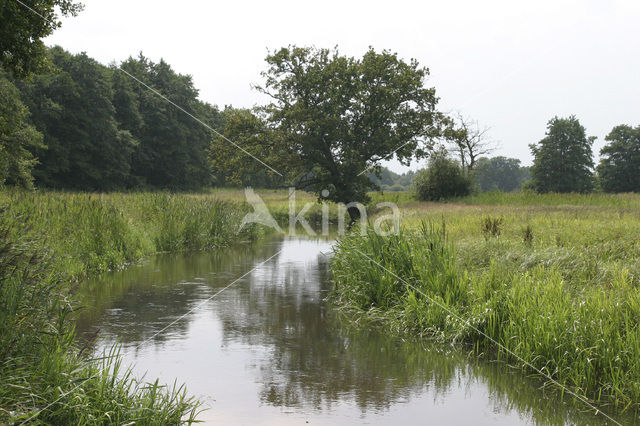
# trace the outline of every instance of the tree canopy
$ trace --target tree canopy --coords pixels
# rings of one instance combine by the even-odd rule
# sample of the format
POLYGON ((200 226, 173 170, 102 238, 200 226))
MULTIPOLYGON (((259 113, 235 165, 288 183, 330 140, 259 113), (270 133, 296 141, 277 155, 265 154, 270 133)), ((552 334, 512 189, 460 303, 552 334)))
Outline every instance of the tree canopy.
MULTIPOLYGON (((425 87, 428 71, 413 60, 406 62, 386 50, 380 53, 370 49, 359 59, 342 55, 336 50, 309 48, 291 46, 274 52, 266 57, 268 68, 263 74, 266 82, 257 89, 271 98, 272 103, 256 111, 263 121, 259 126, 267 135, 261 138, 253 131, 246 132, 241 140, 248 151, 263 160, 281 174, 284 181, 314 192, 323 198, 338 202, 363 201, 367 199, 366 191, 376 188, 366 174, 368 168, 374 168, 390 154, 406 165, 413 157, 426 155, 434 137, 438 135, 441 116, 436 110, 437 99, 435 89, 425 87), (326 189, 329 195, 321 195, 326 189)), ((233 170, 241 166, 264 168, 263 164, 239 154, 232 157, 214 159, 214 169, 233 170)), ((228 142, 216 137, 211 149, 221 149, 228 142)))
POLYGON ((123 128, 129 130, 138 143, 132 155, 131 185, 136 186, 145 186, 155 188, 185 189, 200 188, 211 184, 211 175, 206 153, 213 135, 211 131, 188 115, 184 111, 198 118, 213 128, 219 128, 222 124, 222 117, 217 107, 201 102, 198 98, 198 91, 194 86, 191 76, 178 74, 163 60, 155 63, 141 55, 137 59, 130 58, 121 64, 121 68, 148 86, 146 87, 132 79, 121 71, 114 69, 116 91, 114 101, 116 116, 120 118, 123 128), (184 110, 180 110, 152 91, 148 87, 157 91, 184 110))
POLYGON ((587 137, 585 129, 574 115, 568 118, 561 118, 555 117, 548 122, 546 137, 536 144, 531 144, 530 148, 534 158, 533 165, 531 169, 532 185, 537 192, 589 192, 594 188, 593 170, 594 164, 593 160, 592 147, 595 137, 587 137))
POLYGON ((640 173, 638 173, 640 164, 640 125, 635 128, 628 125, 618 125, 604 139, 609 142, 600 152, 601 160, 597 170, 600 184, 603 190, 607 192, 640 192, 640 173))
POLYGON ((61 23, 56 12, 56 8, 65 16, 74 16, 84 7, 81 3, 68 0, 24 0, 20 2, 13 0, 0 0, 0 65, 6 70, 19 77, 23 77, 34 72, 41 71, 46 63, 46 48, 41 39, 49 35, 56 29, 60 27, 61 23))
POLYGON ((531 177, 528 168, 522 167, 519 159, 498 156, 492 158, 480 157, 477 161, 472 174, 473 180, 480 191, 501 191, 510 192, 520 189, 523 183, 531 177))
POLYGON ((126 187, 130 166, 130 158, 136 143, 128 131, 120 129, 114 115, 115 111, 112 102, 113 93, 110 81, 110 70, 84 54, 72 55, 57 46, 48 52, 55 68, 53 72, 40 75, 20 84, 32 115, 32 120, 38 130, 43 132, 45 146, 34 151, 40 161, 34 172, 35 178, 40 185, 48 187, 93 190, 108 190, 126 187))
MULTIPOLYGON (((202 188, 211 184, 211 173, 206 153, 211 139, 211 131, 114 66, 107 67, 90 58, 84 53, 73 55, 57 46, 48 50, 48 60, 53 66, 48 70, 23 80, 14 79, 13 83, 20 89, 19 97, 28 108, 22 116, 44 136, 44 145, 39 144, 35 133, 21 133, 23 139, 28 134, 36 137, 33 142, 21 144, 40 162, 23 162, 25 172, 32 169, 37 185, 51 188, 85 190, 114 190, 138 187, 181 190, 202 188)), ((153 63, 141 55, 137 59, 130 58, 121 65, 129 73, 214 128, 222 126, 223 117, 216 107, 199 101, 190 76, 176 74, 166 62, 153 63)))
POLYGON ((30 151, 42 147, 42 135, 28 121, 29 111, 20 98, 20 92, 4 75, 0 75, 0 186, 5 184, 31 188, 33 183, 32 170, 37 161, 30 151))

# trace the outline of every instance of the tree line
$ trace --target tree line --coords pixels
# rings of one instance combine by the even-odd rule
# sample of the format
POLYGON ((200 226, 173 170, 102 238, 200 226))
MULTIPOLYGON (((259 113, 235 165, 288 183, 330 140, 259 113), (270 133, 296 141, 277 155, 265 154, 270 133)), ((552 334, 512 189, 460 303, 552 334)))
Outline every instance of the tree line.
POLYGON ((2 99, 2 163, 0 167, 0 178, 4 183, 30 187, 35 182, 40 187, 81 190, 113 190, 137 187, 174 189, 178 190, 198 188, 211 184, 211 175, 206 153, 211 139, 211 132, 203 126, 194 125, 192 118, 175 108, 120 70, 124 70, 142 82, 161 91, 163 95, 214 128, 220 127, 223 114, 217 107, 198 100, 198 92, 189 76, 177 74, 165 61, 155 63, 142 56, 127 59, 119 66, 105 66, 84 54, 70 54, 58 46, 47 51, 51 66, 48 71, 20 79, 4 71, 0 76, 0 95, 2 99))
POLYGON ((608 143, 600 151, 600 162, 596 167, 593 156, 592 146, 596 138, 587 136, 586 130, 575 116, 565 118, 553 117, 547 124, 546 137, 529 147, 534 158, 532 167, 521 167, 518 159, 499 157, 490 158, 480 157, 469 162, 463 154, 457 161, 452 158, 460 154, 459 145, 454 143, 452 149, 442 148, 433 152, 426 169, 418 172, 414 180, 414 186, 419 198, 426 200, 435 200, 466 195, 475 190, 482 191, 499 190, 507 192, 522 189, 543 193, 551 192, 562 193, 585 193, 599 191, 611 193, 640 192, 640 176, 637 172, 640 161, 640 126, 620 125, 614 127, 605 139, 608 143))
POLYGON ((640 126, 620 125, 613 128, 605 138, 608 143, 600 151, 601 159, 596 168, 593 157, 592 146, 596 138, 587 136, 586 131, 574 115, 567 118, 554 117, 547 124, 546 136, 536 144, 529 145, 535 160, 531 169, 532 179, 528 187, 538 192, 588 192, 599 190, 612 193, 629 192, 640 192, 640 176, 638 172, 640 157, 640 126))
MULTIPOLYGON (((533 167, 523 168, 517 159, 502 157, 487 158, 492 146, 485 140, 486 130, 460 116, 451 117, 437 111, 435 89, 423 87, 428 70, 414 61, 406 63, 390 52, 369 50, 362 58, 347 57, 334 50, 289 46, 268 54, 264 85, 257 88, 275 101, 253 109, 220 108, 201 101, 190 76, 178 74, 162 59, 157 64, 142 55, 106 67, 83 53, 74 55, 57 46, 45 51, 48 66, 31 73, 0 71, 0 184, 61 189, 103 191, 137 188, 184 190, 233 185, 272 187, 292 185, 318 193, 318 197, 340 202, 366 201, 368 189, 400 190, 407 187, 414 173, 398 176, 378 165, 390 152, 404 164, 416 158, 433 157, 429 167, 441 167, 441 173, 428 172, 441 186, 457 188, 455 193, 469 191, 473 182, 478 190, 514 191, 523 186, 539 192, 587 192, 600 189, 609 192, 640 192, 640 177, 635 173, 640 155, 640 126, 619 125, 605 138, 609 142, 601 151, 601 163, 595 168, 592 150, 593 140, 575 117, 550 119, 545 138, 530 147, 534 157, 533 167), (446 154, 437 148, 437 141, 445 141, 451 147, 446 154), (452 167, 450 155, 458 158, 459 171, 452 167), (194 122, 196 116, 206 127, 194 122)), ((432 185, 431 196, 442 196, 432 185)))

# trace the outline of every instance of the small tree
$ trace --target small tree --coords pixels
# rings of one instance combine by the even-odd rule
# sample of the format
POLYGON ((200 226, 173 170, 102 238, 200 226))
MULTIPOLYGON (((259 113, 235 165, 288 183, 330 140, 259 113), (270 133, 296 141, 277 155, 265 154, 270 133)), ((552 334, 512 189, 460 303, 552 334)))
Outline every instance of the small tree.
POLYGON ((437 201, 454 197, 464 196, 469 194, 471 190, 471 180, 456 162, 449 157, 446 150, 443 148, 434 152, 429 160, 427 168, 418 172, 415 176, 413 183, 417 198, 426 201, 437 201))
POLYGON ((462 169, 468 173, 472 171, 475 167, 477 160, 484 155, 489 154, 494 151, 496 144, 488 138, 488 134, 489 128, 480 126, 478 122, 465 117, 458 112, 455 118, 447 118, 447 125, 443 132, 443 138, 450 147, 450 151, 459 158, 462 169))
POLYGON ((555 117, 548 122, 546 136, 537 144, 531 144, 530 148, 534 157, 533 165, 531 169, 532 181, 532 187, 538 192, 557 192, 561 193, 574 192, 588 192, 594 189, 592 147, 595 137, 587 137, 585 129, 574 115, 568 118, 561 118, 555 117))
POLYGON ((640 173, 637 172, 640 165, 640 126, 633 128, 627 125, 618 125, 604 139, 610 142, 600 152, 602 158, 597 168, 598 175, 602 189, 606 192, 640 192, 640 173))

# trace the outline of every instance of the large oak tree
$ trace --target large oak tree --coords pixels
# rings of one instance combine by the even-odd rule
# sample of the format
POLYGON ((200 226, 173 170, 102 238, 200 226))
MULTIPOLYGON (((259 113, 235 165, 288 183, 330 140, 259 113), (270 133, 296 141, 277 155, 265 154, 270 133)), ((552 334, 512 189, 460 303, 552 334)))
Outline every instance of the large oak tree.
MULTIPOLYGON (((429 71, 414 60, 406 62, 393 53, 370 49, 359 59, 342 55, 336 50, 289 46, 273 52, 266 57, 268 68, 263 74, 264 84, 256 89, 272 98, 271 103, 257 110, 261 123, 250 117, 247 127, 235 123, 233 134, 225 134, 261 161, 257 161, 239 151, 226 140, 219 138, 213 141, 212 150, 222 150, 230 155, 215 155, 214 169, 245 170, 249 167, 266 168, 261 160, 277 171, 272 175, 282 174, 282 182, 315 192, 321 198, 343 203, 367 201, 367 191, 377 188, 366 175, 369 169, 377 170, 382 160, 394 157, 406 165, 414 158, 425 156, 432 146, 433 139, 439 135, 442 116, 436 109, 437 99, 434 88, 425 87, 429 71), (258 128, 268 136, 256 134, 258 128)), ((350 209, 353 219, 358 210, 350 209)))

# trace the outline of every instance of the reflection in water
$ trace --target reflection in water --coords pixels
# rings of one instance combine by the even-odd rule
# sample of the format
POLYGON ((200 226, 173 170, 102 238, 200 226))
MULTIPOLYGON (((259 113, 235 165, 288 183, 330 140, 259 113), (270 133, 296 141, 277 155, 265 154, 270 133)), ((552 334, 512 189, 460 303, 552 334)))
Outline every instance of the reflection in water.
MULTIPOLYGON (((540 383, 502 365, 475 360, 458 351, 431 346, 426 342, 405 341, 368 330, 359 330, 337 321, 323 300, 329 290, 327 257, 332 245, 326 241, 288 239, 255 246, 242 246, 220 253, 197 253, 157 256, 122 271, 109 274, 85 284, 79 297, 86 308, 78 313, 77 326, 80 335, 89 336, 100 330, 96 352, 120 340, 125 363, 136 364, 135 371, 171 383, 175 380, 186 383, 190 392, 200 397, 211 409, 201 415, 203 420, 220 423, 247 424, 319 423, 448 424, 468 423, 479 424, 604 424, 602 417, 583 411, 584 407, 546 395, 538 388, 540 383), (210 300, 214 293, 249 271, 246 277, 210 300), (251 271, 254 266, 277 253, 273 258, 251 271)), ((628 425, 634 419, 619 419, 628 425)))

